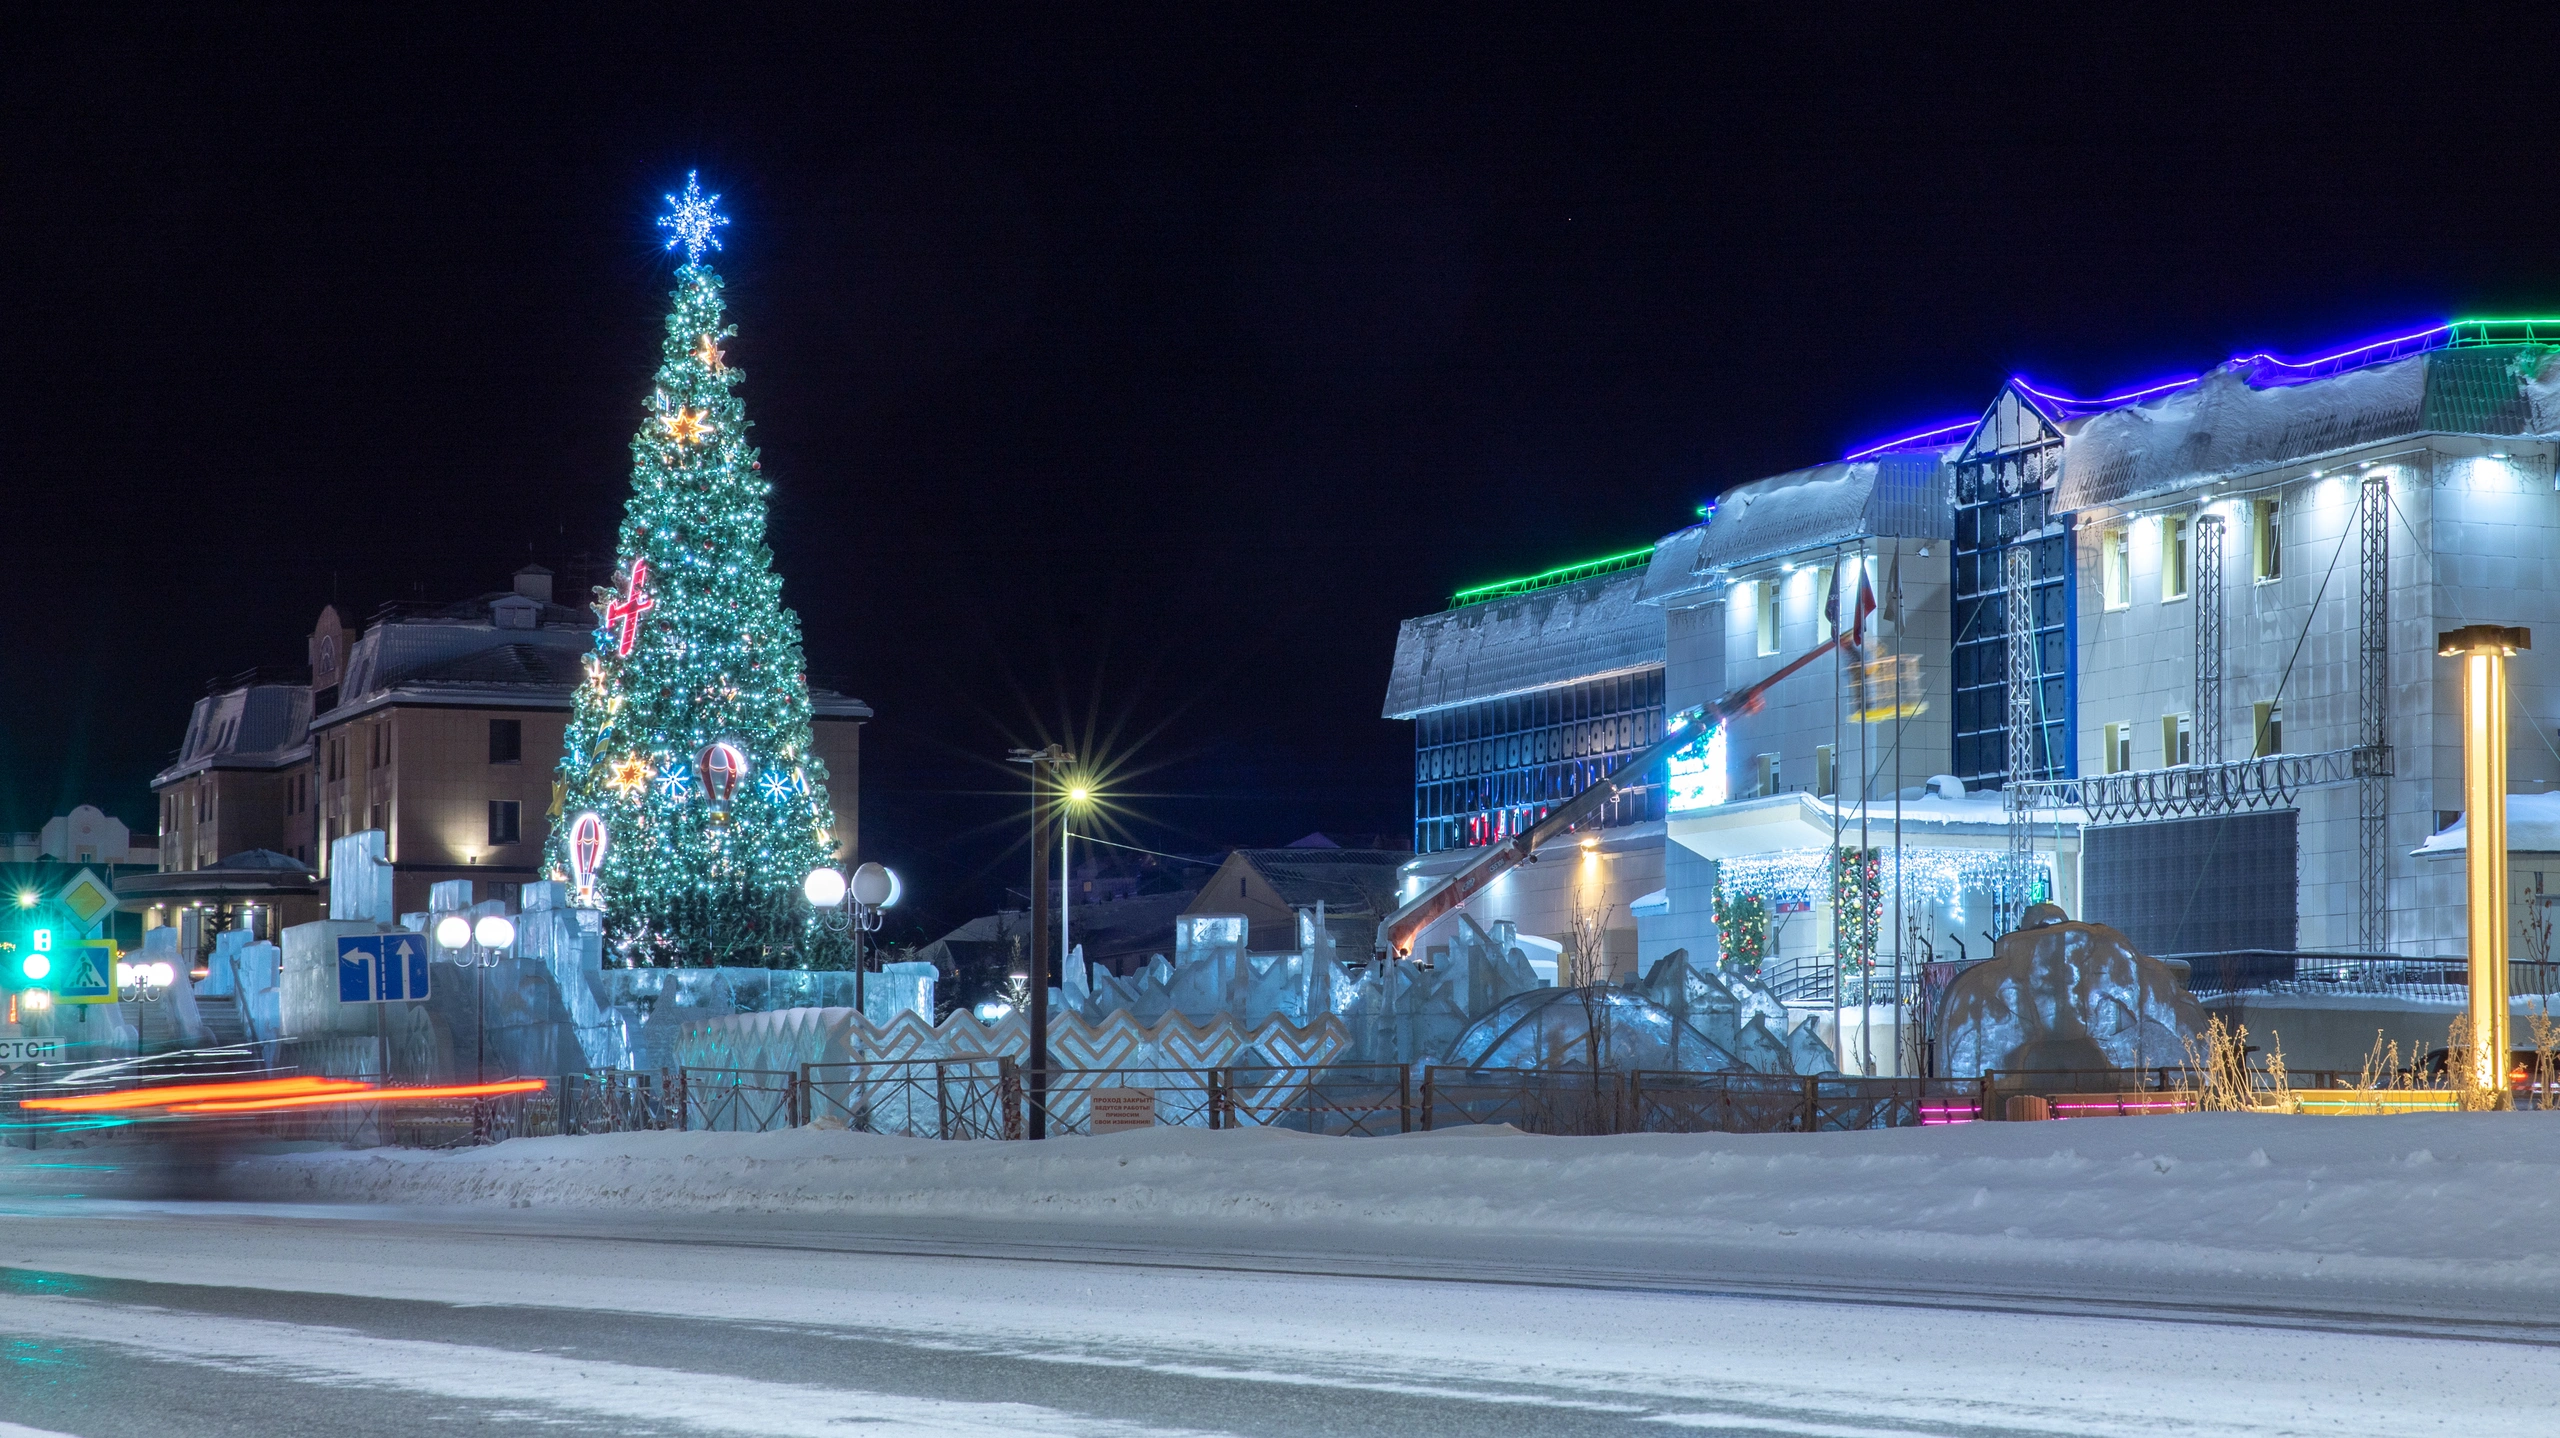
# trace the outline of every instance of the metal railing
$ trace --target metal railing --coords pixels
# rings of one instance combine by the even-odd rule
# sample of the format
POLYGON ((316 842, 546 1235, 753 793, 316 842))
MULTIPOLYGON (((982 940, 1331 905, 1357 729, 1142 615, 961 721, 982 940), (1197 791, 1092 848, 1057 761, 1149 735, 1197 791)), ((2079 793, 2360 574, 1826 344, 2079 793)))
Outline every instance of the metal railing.
MULTIPOLYGON (((2434 958, 2309 951, 2237 950, 2162 956, 2189 965, 2189 989, 2201 995, 2251 993, 2390 995, 2439 999, 2468 988, 2467 964, 2461 955, 2434 958)), ((2512 960, 2508 964, 2510 994, 2517 997, 2560 997, 2560 962, 2512 960)))

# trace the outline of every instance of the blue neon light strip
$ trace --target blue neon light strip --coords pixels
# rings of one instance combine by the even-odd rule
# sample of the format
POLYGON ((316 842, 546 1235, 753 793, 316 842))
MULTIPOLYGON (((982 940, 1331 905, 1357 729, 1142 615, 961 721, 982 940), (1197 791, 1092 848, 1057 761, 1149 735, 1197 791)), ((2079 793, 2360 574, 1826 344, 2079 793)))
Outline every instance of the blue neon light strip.
POLYGON ((1911 447, 1920 447, 1923 442, 1968 431, 1982 421, 1978 414, 1902 435, 1851 452, 1841 457, 1844 462, 1852 462, 1884 452, 1911 447))

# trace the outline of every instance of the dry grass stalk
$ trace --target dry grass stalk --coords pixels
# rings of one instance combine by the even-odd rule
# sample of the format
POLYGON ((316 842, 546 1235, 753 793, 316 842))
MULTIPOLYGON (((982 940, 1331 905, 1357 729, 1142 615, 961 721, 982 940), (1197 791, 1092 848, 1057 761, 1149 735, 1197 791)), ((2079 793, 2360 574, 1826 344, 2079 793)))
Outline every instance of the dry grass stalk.
POLYGON ((2538 1110, 2554 1107, 2551 1101, 2556 1081, 2560 1081, 2560 1024, 2553 1021, 2546 999, 2540 1010, 2528 1015, 2534 1050, 2533 1081, 2534 1105, 2538 1110))
POLYGON ((2514 1107, 2512 1089, 2503 1082, 2493 1088, 2483 1089, 2471 1082, 2473 1063, 2473 1043, 2468 1014, 2454 1017, 2448 1032, 2446 1081, 2457 1095, 2463 1111, 2498 1111, 2514 1107))
POLYGON ((2246 1026, 2233 1027, 2219 1014, 2212 1016, 2203 1035, 2186 1039, 2187 1061, 2182 1089, 2200 1111, 2243 1111, 2252 1107, 2250 1081, 2246 1061, 2246 1026))

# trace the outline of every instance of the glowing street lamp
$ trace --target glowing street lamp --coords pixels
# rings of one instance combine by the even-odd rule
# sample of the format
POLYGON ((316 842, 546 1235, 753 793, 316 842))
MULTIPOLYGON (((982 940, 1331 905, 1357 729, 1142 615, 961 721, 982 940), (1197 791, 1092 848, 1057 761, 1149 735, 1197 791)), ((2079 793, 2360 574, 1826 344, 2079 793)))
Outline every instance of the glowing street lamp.
POLYGON ((432 935, 438 945, 449 951, 448 961, 458 966, 475 969, 475 1074, 485 1083, 485 998, 486 970, 495 966, 517 937, 514 923, 502 915, 484 915, 474 922, 468 914, 456 912, 443 915, 433 926, 432 935))
POLYGON ((2529 629, 2477 623, 2440 634, 2438 655, 2463 660, 2463 716, 2468 948, 2469 1086, 2485 1095, 2505 1100, 2510 1049, 2507 955, 2508 892, 2506 660, 2530 646, 2529 629))

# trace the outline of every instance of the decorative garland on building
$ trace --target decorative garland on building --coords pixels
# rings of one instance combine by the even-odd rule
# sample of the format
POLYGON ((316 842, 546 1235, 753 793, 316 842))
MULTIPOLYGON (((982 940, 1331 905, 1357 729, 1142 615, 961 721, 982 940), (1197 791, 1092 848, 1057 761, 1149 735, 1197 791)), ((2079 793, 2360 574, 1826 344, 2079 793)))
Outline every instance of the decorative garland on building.
POLYGON ((1730 896, 1720 880, 1713 894, 1713 911, 1718 930, 1721 968, 1755 977, 1760 971, 1769 939, 1769 908, 1759 893, 1744 893, 1730 896))

